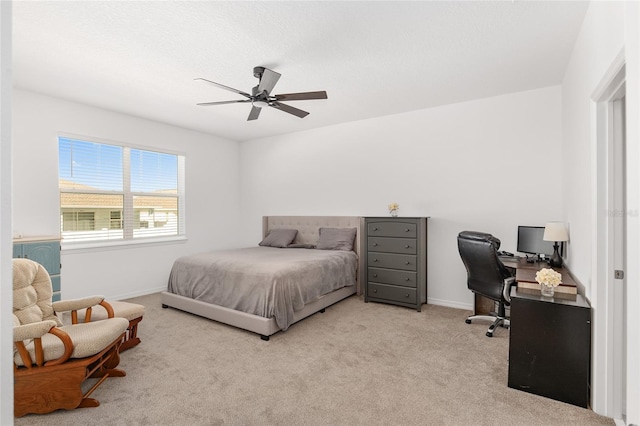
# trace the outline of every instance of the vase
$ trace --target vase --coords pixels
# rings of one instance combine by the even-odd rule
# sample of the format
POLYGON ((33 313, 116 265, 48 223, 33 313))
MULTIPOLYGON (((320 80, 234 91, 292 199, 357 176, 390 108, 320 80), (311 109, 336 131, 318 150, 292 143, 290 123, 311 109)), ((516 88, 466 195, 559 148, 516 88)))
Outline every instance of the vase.
POLYGON ((554 286, 543 283, 541 283, 541 292, 542 296, 549 297, 553 297, 555 292, 555 288, 554 286))
POLYGON ((393 210, 390 212, 392 217, 397 217, 398 215, 397 210, 393 210))

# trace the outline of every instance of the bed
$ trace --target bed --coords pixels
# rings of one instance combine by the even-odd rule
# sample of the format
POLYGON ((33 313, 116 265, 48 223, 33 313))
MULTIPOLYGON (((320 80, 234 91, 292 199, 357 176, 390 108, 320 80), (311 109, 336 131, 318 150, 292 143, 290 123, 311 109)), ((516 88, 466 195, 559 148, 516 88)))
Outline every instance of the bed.
POLYGON ((166 291, 161 294, 162 308, 171 307, 256 333, 264 340, 269 340, 269 336, 317 312, 324 312, 325 308, 356 293, 360 294, 360 277, 363 267, 360 254, 362 218, 351 216, 264 216, 263 221, 263 243, 278 233, 285 233, 287 229, 297 229, 297 235, 288 248, 254 247, 205 253, 182 257, 174 262, 166 291), (308 249, 308 245, 316 245, 321 227, 325 236, 332 230, 356 229, 352 251, 308 249))

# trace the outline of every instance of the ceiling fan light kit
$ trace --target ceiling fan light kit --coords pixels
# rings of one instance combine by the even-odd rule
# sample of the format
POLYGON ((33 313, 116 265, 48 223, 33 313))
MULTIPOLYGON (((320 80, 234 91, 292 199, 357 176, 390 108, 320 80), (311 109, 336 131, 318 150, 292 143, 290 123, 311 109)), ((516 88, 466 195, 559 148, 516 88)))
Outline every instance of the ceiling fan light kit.
POLYGON ((272 107, 304 119, 309 113, 300 109, 282 103, 279 101, 313 100, 318 99, 327 99, 327 95, 326 91, 305 92, 271 95, 271 92, 281 76, 279 73, 264 67, 258 66, 253 68, 253 75, 259 79, 259 84, 252 88, 251 94, 202 78, 196 78, 196 80, 202 80, 218 87, 244 96, 246 99, 223 101, 199 103, 196 105, 205 106, 218 105, 236 103, 252 103, 252 108, 247 119, 248 121, 255 120, 259 117, 261 109, 267 107, 272 107))

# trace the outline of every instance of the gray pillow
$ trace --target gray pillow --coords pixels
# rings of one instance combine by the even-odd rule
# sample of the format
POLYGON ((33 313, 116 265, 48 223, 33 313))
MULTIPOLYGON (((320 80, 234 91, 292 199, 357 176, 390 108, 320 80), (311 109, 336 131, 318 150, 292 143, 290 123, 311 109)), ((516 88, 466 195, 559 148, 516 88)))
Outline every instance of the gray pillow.
POLYGON ((349 251, 353 250, 353 245, 356 233, 356 228, 319 228, 319 238, 316 247, 317 249, 326 250, 340 250, 349 251))
POLYGON ((259 244, 260 246, 264 246, 284 248, 288 246, 295 238, 298 232, 296 229, 272 229, 267 235, 259 244))

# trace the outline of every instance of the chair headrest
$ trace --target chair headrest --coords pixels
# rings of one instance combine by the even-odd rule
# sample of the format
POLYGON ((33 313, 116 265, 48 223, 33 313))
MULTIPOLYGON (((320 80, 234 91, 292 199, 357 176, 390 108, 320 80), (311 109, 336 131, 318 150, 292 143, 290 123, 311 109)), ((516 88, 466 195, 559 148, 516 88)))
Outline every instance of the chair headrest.
POLYGON ((60 327, 62 324, 56 316, 52 306, 52 285, 49 275, 44 267, 40 264, 31 260, 22 258, 12 259, 13 263, 13 312, 22 325, 45 320, 54 320, 60 327))
POLYGON ((461 231, 458 236, 459 239, 463 239, 482 242, 486 242, 492 244, 497 251, 500 248, 501 242, 499 239, 490 234, 481 232, 473 231, 461 231))

